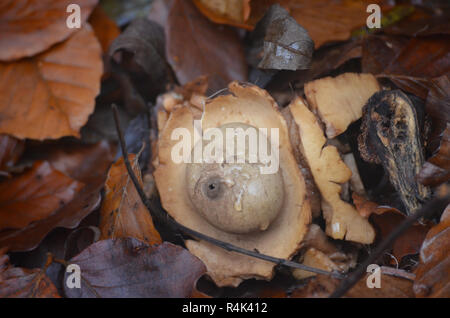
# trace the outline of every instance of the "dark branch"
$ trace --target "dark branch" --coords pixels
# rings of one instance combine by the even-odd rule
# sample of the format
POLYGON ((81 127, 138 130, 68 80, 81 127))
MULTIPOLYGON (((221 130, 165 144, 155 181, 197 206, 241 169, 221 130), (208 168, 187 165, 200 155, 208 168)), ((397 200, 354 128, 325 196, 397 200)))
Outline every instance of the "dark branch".
POLYGON ((318 274, 326 275, 341 279, 345 277, 345 276, 337 272, 331 272, 307 266, 296 262, 274 257, 238 247, 234 245, 221 241, 186 227, 175 220, 166 213, 160 206, 147 198, 132 168, 128 158, 128 154, 126 150, 126 144, 120 124, 118 113, 117 106, 113 105, 112 107, 117 131, 124 161, 129 175, 142 201, 149 211, 149 212, 154 214, 157 218, 166 223, 173 229, 177 229, 185 234, 207 242, 226 250, 235 252, 284 266, 300 269, 318 274))

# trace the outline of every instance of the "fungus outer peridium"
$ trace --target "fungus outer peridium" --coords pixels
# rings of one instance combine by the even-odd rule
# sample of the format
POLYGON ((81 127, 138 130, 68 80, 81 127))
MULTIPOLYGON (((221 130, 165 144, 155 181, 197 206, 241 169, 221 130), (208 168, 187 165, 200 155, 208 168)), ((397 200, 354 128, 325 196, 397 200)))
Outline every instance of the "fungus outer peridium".
MULTIPOLYGON (((279 167, 283 185, 284 199, 278 214, 266 230, 242 234, 229 233, 214 226, 198 212, 190 197, 185 176, 187 172, 187 163, 175 164, 171 158, 171 149, 179 141, 170 139, 173 129, 184 127, 191 133, 193 145, 194 128, 193 124, 194 116, 189 106, 176 107, 170 114, 161 132, 159 140, 158 165, 154 174, 163 207, 181 224, 215 238, 249 250, 257 250, 261 253, 281 258, 289 259, 296 253, 311 221, 311 214, 309 202, 306 198, 306 191, 304 179, 293 155, 286 124, 275 102, 267 92, 257 87, 249 85, 245 86, 233 81, 229 86, 230 94, 219 96, 207 102, 202 118, 202 129, 217 128, 230 123, 241 123, 258 128, 279 128, 279 167)), ((227 251, 221 248, 202 241, 187 240, 186 245, 190 251, 204 262, 208 269, 208 275, 220 286, 236 286, 245 278, 269 279, 273 276, 274 264, 247 256, 227 251)))
POLYGON ((326 233, 334 239, 344 239, 365 244, 369 244, 373 242, 375 236, 375 232, 368 220, 362 217, 352 205, 340 199, 341 185, 346 182, 351 178, 351 171, 341 159, 336 147, 330 145, 326 146, 326 138, 320 125, 316 117, 308 108, 305 101, 299 97, 292 102, 289 107, 293 117, 299 128, 299 133, 305 154, 316 184, 321 193, 322 199, 322 208, 325 220, 327 221, 326 233))

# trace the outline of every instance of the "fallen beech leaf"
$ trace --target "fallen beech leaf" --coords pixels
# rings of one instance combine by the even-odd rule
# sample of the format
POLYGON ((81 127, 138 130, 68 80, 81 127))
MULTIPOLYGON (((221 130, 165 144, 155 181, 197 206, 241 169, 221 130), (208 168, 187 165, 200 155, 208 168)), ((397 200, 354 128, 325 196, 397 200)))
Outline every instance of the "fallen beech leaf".
MULTIPOLYGON (((395 208, 384 206, 380 206, 376 203, 368 200, 354 193, 352 195, 354 203, 358 212, 366 217, 370 216, 370 220, 378 231, 379 235, 379 241, 381 241, 389 235, 407 216, 395 208)), ((429 225, 423 225, 419 223, 415 223, 410 227, 401 235, 397 238, 392 247, 392 253, 399 263, 405 255, 417 254, 428 230, 430 229, 429 225)))
POLYGON ((50 279, 42 269, 30 269, 14 267, 9 264, 9 258, 6 254, 2 254, 0 250, 0 298, 60 298, 60 297, 56 288, 50 279))
POLYGON ((362 0, 339 0, 335 1, 321 0, 309 1, 311 0, 279 0, 278 3, 287 9, 294 18, 307 30, 314 42, 316 49, 327 42, 347 40, 350 36, 353 29, 365 25, 369 13, 366 13, 367 6, 370 4, 379 4, 384 9, 388 7, 384 5, 387 1, 362 0))
POLYGON ((24 142, 13 137, 6 135, 0 135, 0 175, 3 173, 7 173, 13 166, 17 161, 23 152, 24 150, 24 142))
POLYGON ((112 43, 119 35, 121 33, 115 22, 111 19, 109 17, 99 5, 93 11, 89 19, 89 23, 90 23, 93 29, 95 34, 101 45, 103 53, 107 53, 109 48, 112 43))
POLYGON ((361 118, 363 107, 371 96, 381 89, 375 77, 370 74, 345 73, 334 78, 328 77, 315 80, 306 84, 304 89, 306 97, 313 111, 317 113, 326 126, 326 133, 328 138, 333 138, 344 132, 351 123, 361 118))
POLYGON ((83 144, 67 142, 62 144, 58 143, 52 148, 39 147, 35 149, 37 153, 43 153, 42 160, 47 160, 56 169, 76 180, 87 184, 105 180, 108 170, 114 159, 114 147, 106 141, 102 141, 95 144, 83 144))
POLYGON ((262 69, 293 70, 298 70, 309 69, 314 49, 314 44, 306 30, 293 19, 285 9, 278 5, 273 5, 266 14, 256 26, 254 31, 251 33, 250 38, 251 55, 250 60, 254 59, 259 61, 258 67, 262 69))
POLYGON ((122 238, 114 240, 110 239, 97 242, 90 246, 81 253, 69 261, 80 266, 82 279, 80 289, 70 289, 64 286, 66 295, 71 298, 81 297, 189 297, 193 292, 196 281, 205 273, 206 269, 202 262, 191 254, 185 249, 167 242, 157 246, 152 246, 133 238, 122 238))
POLYGON ((50 231, 57 227, 72 228, 77 227, 81 220, 99 206, 101 198, 100 191, 103 187, 104 180, 97 178, 85 186, 77 193, 76 193, 71 201, 55 210, 47 217, 31 223, 23 228, 6 230, 0 231, 0 247, 8 247, 8 251, 28 251, 36 247, 45 237, 50 231))
MULTIPOLYGON (((155 228, 149 212, 142 202, 128 173, 122 156, 109 170, 108 177, 105 186, 105 198, 102 204, 100 220, 101 239, 127 237, 133 237, 143 241, 149 244, 157 244, 162 242, 160 235, 155 228)), ((142 187, 141 173, 136 155, 130 154, 129 158, 135 173, 142 187)))
POLYGON ((417 78, 432 78, 441 76, 450 72, 450 40, 449 36, 434 37, 418 37, 411 38, 400 36, 386 35, 368 36, 363 45, 362 68, 364 72, 375 74, 385 74, 400 88, 422 97, 426 91, 425 84, 417 80, 405 76, 417 78))
POLYGON ((47 162, 37 162, 32 169, 21 175, 15 178, 4 181, 0 183, 0 231, 6 229, 19 229, 28 225, 33 222, 44 219, 54 212, 57 209, 73 199, 75 195, 84 185, 56 170, 47 162))
POLYGON ((66 41, 35 57, 11 63, 0 63, 0 80, 2 84, 0 88, 0 133, 7 133, 21 139, 26 138, 43 140, 49 138, 55 139, 64 136, 79 136, 79 130, 86 122, 89 116, 94 111, 95 97, 99 92, 102 70, 101 49, 89 25, 87 25, 66 41))
POLYGON ((226 87, 228 83, 234 80, 242 81, 246 81, 247 77, 247 66, 242 45, 237 35, 230 29, 219 26, 214 24, 201 15, 190 1, 178 0, 174 0, 169 15, 167 23, 165 27, 166 39, 166 49, 168 60, 182 85, 202 75, 210 75, 209 88, 213 92, 226 87))
MULTIPOLYGON (((57 1, 49 0, 42 0, 38 1, 28 0, 5 0, 0 6, 0 46, 2 49, 0 52, 0 61, 10 61, 19 59, 25 57, 29 57, 42 52, 53 45, 66 39, 78 29, 67 28, 66 21, 70 13, 66 12, 67 7, 74 1, 68 0, 61 0, 57 1)), ((75 3, 81 7, 81 22, 84 23, 91 12, 98 2, 98 0, 79 0, 75 3)))
POLYGON ((299 135, 303 148, 305 157, 313 174, 314 180, 322 196, 322 209, 327 224, 325 233, 335 239, 342 239, 367 244, 372 243, 375 237, 375 232, 368 220, 362 217, 352 205, 344 201, 340 198, 341 184, 347 182, 351 177, 351 171, 345 164, 340 157, 338 151, 335 146, 326 145, 326 139, 316 117, 307 107, 303 99, 297 97, 289 106, 292 115, 299 128, 299 135))
POLYGON ((414 291, 417 297, 433 297, 446 298, 450 297, 450 257, 449 253, 450 247, 450 204, 445 210, 441 217, 440 223, 433 227, 427 234, 420 251, 420 262, 416 272, 416 279, 414 283, 414 291))

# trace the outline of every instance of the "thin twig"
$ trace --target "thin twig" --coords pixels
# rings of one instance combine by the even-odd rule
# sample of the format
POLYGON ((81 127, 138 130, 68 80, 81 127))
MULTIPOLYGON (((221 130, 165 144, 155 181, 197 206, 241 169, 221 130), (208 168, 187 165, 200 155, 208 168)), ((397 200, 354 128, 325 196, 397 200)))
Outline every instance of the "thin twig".
POLYGON ((342 279, 346 276, 336 272, 330 272, 305 265, 284 259, 274 257, 257 252, 241 248, 230 243, 224 242, 191 229, 179 223, 167 214, 158 204, 154 204, 153 200, 149 200, 141 187, 128 159, 128 154, 126 150, 126 144, 120 124, 117 106, 112 105, 116 128, 118 135, 124 161, 129 175, 142 201, 151 214, 153 212, 156 216, 158 218, 173 228, 177 229, 185 234, 207 242, 226 250, 235 252, 284 266, 301 269, 307 271, 342 279))
POLYGON ((450 196, 446 193, 442 194, 438 192, 436 197, 423 206, 414 213, 410 215, 393 231, 379 244, 373 252, 354 272, 347 276, 330 296, 330 298, 334 298, 341 297, 357 283, 365 274, 368 266, 376 261, 394 242, 406 230, 416 222, 423 217, 437 211, 442 211, 443 208, 450 203, 450 196))

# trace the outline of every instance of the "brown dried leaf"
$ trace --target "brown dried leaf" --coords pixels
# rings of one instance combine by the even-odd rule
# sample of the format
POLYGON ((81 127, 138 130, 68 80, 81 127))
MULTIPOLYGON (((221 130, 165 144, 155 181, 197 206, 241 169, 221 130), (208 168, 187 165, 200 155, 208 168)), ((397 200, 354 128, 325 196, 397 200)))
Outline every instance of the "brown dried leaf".
POLYGON ((204 264, 186 250, 176 245, 165 242, 157 246, 152 246, 133 238, 121 238, 114 240, 110 239, 97 242, 90 246, 81 253, 69 261, 80 266, 82 279, 80 289, 70 289, 65 286, 65 293, 69 298, 84 297, 188 297, 193 293, 196 282, 206 271, 204 264))
MULTIPOLYGON (((392 231, 396 229, 401 222, 406 218, 406 215, 394 208, 385 206, 380 206, 376 203, 368 200, 354 193, 352 195, 354 203, 358 212, 366 217, 370 216, 370 220, 378 231, 380 241, 387 237, 392 231)), ((430 226, 425 224, 416 223, 406 230, 402 235, 397 238, 392 247, 392 254, 396 257, 398 262, 406 255, 417 254, 428 230, 429 230, 430 226)))
MULTIPOLYGON (((0 5, 0 46, 2 49, 0 52, 0 61, 10 61, 35 55, 66 39, 78 29, 69 29, 66 24, 66 20, 69 15, 66 11, 67 6, 74 2, 70 0, 61 0, 57 1, 49 0, 42 0, 38 1, 28 0, 5 0, 0 5)), ((75 3, 81 7, 81 19, 83 25, 93 9, 97 4, 99 0, 79 0, 75 3)))
POLYGON ((22 154, 24 150, 24 142, 13 137, 6 135, 0 135, 0 175, 3 173, 7 173, 14 165, 22 154))
MULTIPOLYGON (((100 225, 101 235, 101 239, 127 237, 133 237, 143 241, 149 244, 158 244, 162 242, 160 235, 155 228, 149 212, 141 200, 127 171, 123 158, 122 156, 109 170, 108 177, 105 186, 105 198, 102 204, 100 225)), ((142 187, 141 173, 136 155, 130 154, 129 158, 133 168, 134 172, 138 178, 142 187)))
POLYGON ((9 257, 0 250, 0 298, 60 298, 60 297, 56 288, 48 276, 46 275, 44 270, 40 269, 30 269, 14 267, 9 264, 9 257))
POLYGON ((168 60, 182 85, 202 75, 210 75, 209 88, 214 91, 224 88, 230 82, 234 80, 242 81, 246 81, 247 77, 247 66, 242 45, 237 35, 233 30, 216 25, 209 21, 199 13, 191 1, 174 0, 169 15, 167 23, 165 27, 166 39, 166 49, 168 60))
POLYGON ((6 180, 0 183, 0 230, 11 229, 19 229, 27 226, 31 223, 44 219, 51 215, 55 210, 71 201, 84 185, 56 170, 47 162, 36 162, 32 169, 17 177, 12 179, 6 180))
POLYGON ((9 251, 28 251, 34 249, 45 237, 53 228, 62 227, 72 229, 78 226, 81 220, 88 215, 99 206, 101 199, 100 192, 103 186, 103 182, 96 182, 86 186, 66 205, 55 211, 47 218, 30 224, 22 229, 12 230, 5 230, 0 232, 0 246, 7 246, 9 251))
POLYGON ((366 11, 367 6, 372 3, 381 5, 383 10, 387 8, 386 1, 361 0, 340 0, 336 1, 320 0, 311 1, 309 0, 279 0, 278 3, 285 7, 296 20, 307 30, 314 42, 316 49, 325 43, 333 41, 340 41, 349 39, 351 35, 351 31, 366 24, 366 20, 369 14, 366 11))
POLYGON ((443 75, 450 72, 450 36, 432 37, 418 37, 410 38, 401 36, 385 35, 381 35, 377 36, 373 35, 368 37, 363 44, 362 68, 364 72, 375 74, 387 74, 390 79, 400 88, 413 93, 425 99, 429 83, 420 79, 429 79, 443 75))
POLYGON ((450 204, 445 210, 441 217, 440 223, 432 228, 427 234, 420 251, 420 263, 416 271, 416 279, 414 283, 414 292, 417 297, 441 297, 446 298, 450 297, 450 257, 449 253, 450 247, 450 204))
POLYGON ((248 29, 252 28, 251 24, 246 23, 249 18, 250 12, 250 0, 193 0, 194 3, 200 11, 203 14, 215 23, 231 25, 248 29))
POLYGON ((0 63, 0 80, 2 84, 0 88, 0 133, 7 133, 21 139, 26 138, 43 140, 49 138, 55 139, 64 136, 79 136, 79 130, 86 122, 89 116, 94 111, 95 98, 100 88, 100 78, 102 74, 101 48, 90 27, 87 25, 66 41, 35 57, 10 63, 0 63))

